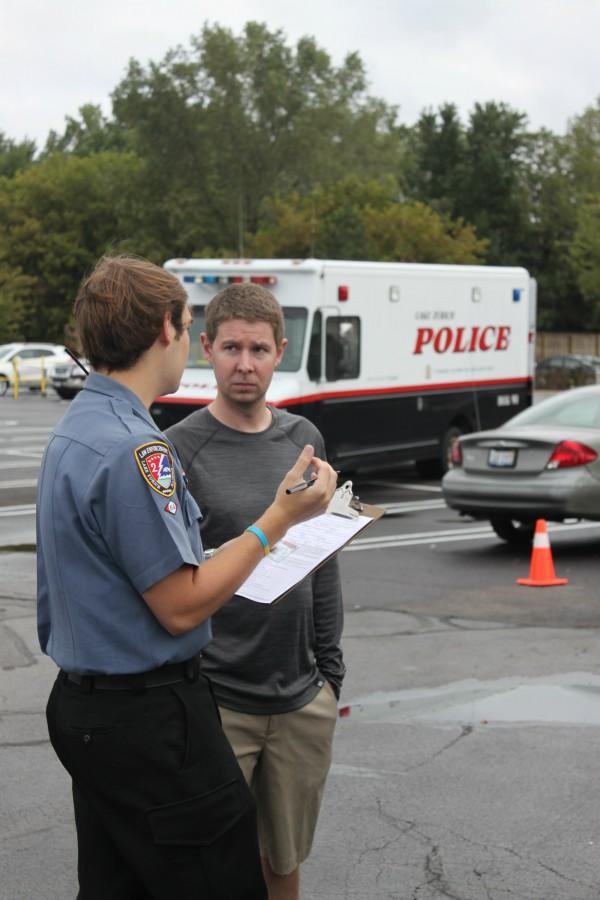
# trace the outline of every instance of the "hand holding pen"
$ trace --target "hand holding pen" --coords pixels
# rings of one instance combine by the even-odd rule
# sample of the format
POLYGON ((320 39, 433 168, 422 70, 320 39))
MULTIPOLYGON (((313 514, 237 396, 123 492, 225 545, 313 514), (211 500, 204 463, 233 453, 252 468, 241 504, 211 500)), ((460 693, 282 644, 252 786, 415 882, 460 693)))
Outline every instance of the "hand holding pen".
MULTIPOLYGON (((286 489, 286 495, 294 494, 304 490, 308 488, 314 484, 316 479, 316 475, 312 475, 310 480, 307 481, 305 480, 296 485, 286 489)), ((339 476, 340 472, 336 470, 336 476, 339 476)))
POLYGON ((289 488, 286 488, 286 494, 290 495, 297 493, 306 489, 310 487, 315 483, 316 477, 314 477, 310 480, 301 482, 298 484, 289 488))
POLYGON ((285 512, 286 517, 291 515, 295 524, 325 511, 335 490, 337 478, 336 473, 328 463, 314 456, 314 446, 306 445, 296 462, 287 474, 278 488, 275 500, 275 505, 285 512), (314 473, 307 479, 302 476, 309 467, 314 473), (313 488, 307 492, 308 487, 313 488))

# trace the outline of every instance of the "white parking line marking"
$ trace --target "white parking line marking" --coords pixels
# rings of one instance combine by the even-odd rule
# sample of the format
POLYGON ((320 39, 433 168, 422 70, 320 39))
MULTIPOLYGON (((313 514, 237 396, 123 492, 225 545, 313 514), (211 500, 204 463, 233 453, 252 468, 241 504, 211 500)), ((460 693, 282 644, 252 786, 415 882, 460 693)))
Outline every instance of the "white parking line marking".
POLYGON ((35 515, 36 509, 35 503, 26 505, 5 507, 0 507, 0 517, 17 517, 27 515, 35 515))
POLYGON ((409 490, 440 493, 442 489, 440 485, 425 485, 421 484, 401 483, 397 483, 395 487, 409 490))
POLYGON ((0 470, 5 471, 3 470, 12 469, 39 467, 39 459, 32 459, 30 460, 8 461, 4 461, 0 462, 0 470))
POLYGON ((28 446, 29 447, 12 448, 0 447, 0 456, 16 456, 20 457, 27 456, 31 458, 40 460, 43 456, 43 448, 39 449, 28 446))
POLYGON ((0 435, 3 446, 4 444, 13 446, 23 440, 37 442, 41 445, 45 446, 52 430, 48 428, 33 428, 29 429, 17 428, 19 429, 9 430, 2 429, 0 435))
POLYGON ((37 478, 35 479, 20 479, 9 481, 0 481, 0 490, 6 490, 11 489, 22 488, 37 487, 37 478))
POLYGON ((410 490, 425 492, 441 492, 441 485, 430 485, 407 483, 400 483, 393 481, 387 481, 375 479, 368 479, 368 484, 380 487, 396 489, 399 488, 410 490))
POLYGON ((401 513, 435 509, 442 509, 447 506, 443 500, 425 500, 400 503, 383 503, 378 505, 385 510, 386 515, 392 515, 401 513))
MULTIPOLYGON (((434 545, 445 542, 490 539, 500 541, 491 527, 483 524, 479 526, 467 529, 427 532, 410 533, 403 535, 398 534, 385 536, 357 539, 343 549, 343 552, 347 552, 363 550, 388 549, 421 545, 434 545)), ((570 530, 595 529, 600 529, 600 522, 581 522, 572 524, 549 523, 549 530, 553 533, 562 533, 570 530)))
POLYGON ((404 535, 391 535, 374 537, 358 538, 352 542, 353 545, 360 544, 369 544, 402 539, 426 538, 432 540, 438 537, 468 534, 478 534, 484 531, 491 533, 492 531, 491 526, 482 523, 469 528, 451 529, 438 531, 410 532, 404 535))

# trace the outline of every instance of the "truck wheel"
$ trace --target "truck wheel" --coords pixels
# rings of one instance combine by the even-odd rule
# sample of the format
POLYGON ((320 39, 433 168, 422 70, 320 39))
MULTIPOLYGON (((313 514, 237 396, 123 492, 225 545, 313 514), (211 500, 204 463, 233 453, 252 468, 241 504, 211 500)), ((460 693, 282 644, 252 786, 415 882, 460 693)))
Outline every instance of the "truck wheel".
POLYGON ((522 548, 531 546, 535 528, 535 523, 532 519, 523 521, 513 519, 509 517, 499 516, 490 518, 490 523, 497 536, 512 546, 522 548))
POLYGON ((9 383, 8 379, 4 376, 0 376, 0 397, 5 396, 8 391, 9 383))
POLYGON ((451 453, 453 444, 464 432, 462 428, 456 425, 452 425, 447 430, 442 437, 439 457, 434 459, 418 460, 416 463, 417 472, 423 477, 430 478, 441 478, 451 467, 451 453))

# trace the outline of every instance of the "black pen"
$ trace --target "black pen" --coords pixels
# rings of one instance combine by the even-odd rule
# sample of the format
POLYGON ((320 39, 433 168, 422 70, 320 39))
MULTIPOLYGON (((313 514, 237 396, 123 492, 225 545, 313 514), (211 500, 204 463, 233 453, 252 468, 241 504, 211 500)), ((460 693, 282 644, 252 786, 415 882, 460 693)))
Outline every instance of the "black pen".
POLYGON ((302 491, 309 487, 314 483, 316 479, 313 479, 309 481, 304 481, 299 484, 292 487, 286 489, 286 494, 294 494, 298 492, 302 491))

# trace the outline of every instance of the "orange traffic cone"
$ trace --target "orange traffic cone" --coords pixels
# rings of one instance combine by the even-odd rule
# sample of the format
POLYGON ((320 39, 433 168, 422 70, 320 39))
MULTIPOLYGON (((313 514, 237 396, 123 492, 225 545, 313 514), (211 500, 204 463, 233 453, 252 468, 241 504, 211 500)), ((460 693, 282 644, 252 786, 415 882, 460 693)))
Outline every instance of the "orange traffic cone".
POLYGON ((544 519, 537 519, 536 524, 532 552, 529 578, 523 579, 517 579, 516 583, 528 586, 548 586, 563 585, 568 583, 568 579, 556 578, 546 523, 544 519))

